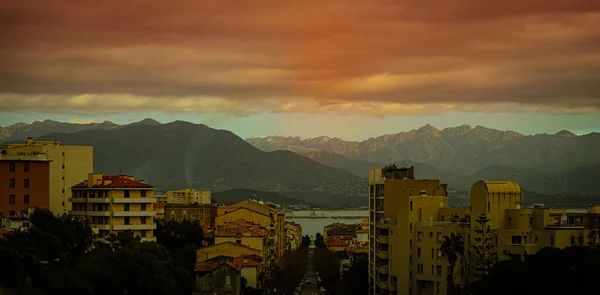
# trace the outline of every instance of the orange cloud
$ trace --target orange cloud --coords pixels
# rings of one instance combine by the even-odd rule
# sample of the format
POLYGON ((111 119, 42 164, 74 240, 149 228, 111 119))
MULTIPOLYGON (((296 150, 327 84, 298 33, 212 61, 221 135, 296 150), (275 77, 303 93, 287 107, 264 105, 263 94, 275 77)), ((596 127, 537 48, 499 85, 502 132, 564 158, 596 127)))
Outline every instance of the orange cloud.
POLYGON ((263 112, 335 112, 381 116, 385 115, 434 113, 453 110, 496 112, 600 113, 600 52, 600 2, 592 0, 539 0, 494 2, 473 0, 428 2, 418 1, 360 1, 356 0, 308 1, 179 1, 175 4, 165 1, 52 1, 30 0, 5 2, 0 14, 0 46, 0 111, 18 112, 103 113, 130 111, 209 112, 228 112, 240 115, 263 112))

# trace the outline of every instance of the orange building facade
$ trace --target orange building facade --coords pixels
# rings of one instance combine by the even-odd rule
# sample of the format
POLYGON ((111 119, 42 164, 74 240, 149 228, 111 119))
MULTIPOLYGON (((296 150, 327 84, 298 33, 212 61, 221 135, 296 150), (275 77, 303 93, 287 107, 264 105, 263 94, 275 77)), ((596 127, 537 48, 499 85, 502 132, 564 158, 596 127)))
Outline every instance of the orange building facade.
POLYGON ((17 155, 10 155, 2 154, 0 157, 0 216, 21 216, 26 213, 28 208, 43 208, 48 209, 50 205, 50 172, 49 168, 50 160, 45 154, 17 155))

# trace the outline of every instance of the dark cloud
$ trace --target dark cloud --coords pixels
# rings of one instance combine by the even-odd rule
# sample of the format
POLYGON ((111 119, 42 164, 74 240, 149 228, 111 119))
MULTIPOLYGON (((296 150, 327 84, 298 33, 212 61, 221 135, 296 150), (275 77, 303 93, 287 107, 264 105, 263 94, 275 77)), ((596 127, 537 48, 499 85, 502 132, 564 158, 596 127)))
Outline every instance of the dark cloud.
POLYGON ((243 105, 252 101, 251 112, 268 111, 292 112, 296 111, 342 110, 369 113, 376 109, 375 103, 387 106, 385 113, 403 112, 399 105, 444 105, 436 109, 475 109, 468 104, 497 104, 543 106, 522 108, 528 110, 554 112, 598 112, 600 105, 600 53, 600 0, 575 0, 481 1, 475 0, 429 1, 190 1, 32 1, 6 1, 0 9, 0 75, 0 110, 17 111, 27 107, 57 111, 62 104, 65 108, 108 107, 94 99, 142 96, 149 105, 136 107, 146 110, 163 110, 168 100, 178 100, 180 108, 170 107, 171 111, 204 112, 208 109, 243 113, 243 105), (200 109, 207 102, 189 102, 208 99, 211 107, 200 109), (28 99, 36 105, 21 103, 28 99))

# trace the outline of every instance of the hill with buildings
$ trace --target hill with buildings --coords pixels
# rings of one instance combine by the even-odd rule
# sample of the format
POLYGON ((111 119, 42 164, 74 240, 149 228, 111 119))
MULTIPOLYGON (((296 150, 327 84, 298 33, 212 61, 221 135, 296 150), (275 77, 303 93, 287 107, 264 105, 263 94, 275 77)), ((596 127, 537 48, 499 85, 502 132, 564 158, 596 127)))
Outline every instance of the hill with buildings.
POLYGON ((204 125, 198 125, 186 122, 177 121, 169 124, 136 124, 108 130, 90 130, 73 133, 58 133, 41 136, 39 140, 57 140, 66 145, 89 145, 94 147, 94 170, 101 173, 134 175, 139 179, 143 179, 161 189, 174 189, 182 187, 201 188, 209 188, 215 191, 237 188, 247 188, 271 191, 283 191, 317 185, 322 182, 354 180, 360 178, 345 170, 326 166, 289 151, 264 152, 254 147, 229 131, 212 129, 204 125))
POLYGON ((307 201, 302 199, 291 198, 276 192, 271 192, 261 191, 249 189, 234 189, 213 193, 212 195, 212 199, 219 202, 224 202, 228 201, 239 202, 250 198, 254 195, 260 200, 277 204, 284 207, 287 207, 291 205, 303 205, 311 207, 318 207, 318 206, 307 201))

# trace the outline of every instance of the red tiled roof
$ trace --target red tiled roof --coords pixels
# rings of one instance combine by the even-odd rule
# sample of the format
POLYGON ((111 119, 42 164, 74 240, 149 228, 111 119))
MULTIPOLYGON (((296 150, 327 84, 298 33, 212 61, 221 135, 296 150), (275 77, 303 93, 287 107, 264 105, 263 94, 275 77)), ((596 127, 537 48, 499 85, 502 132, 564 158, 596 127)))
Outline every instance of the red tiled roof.
POLYGON ((211 259, 211 260, 196 262, 195 269, 196 271, 201 272, 211 272, 217 268, 225 264, 234 269, 241 272, 242 266, 234 263, 230 261, 220 261, 215 259, 211 259))
POLYGON ((261 265, 261 263, 253 260, 246 256, 240 256, 232 258, 232 262, 237 265, 240 265, 245 267, 248 266, 250 267, 259 266, 261 265), (244 259, 246 259, 246 261, 244 264, 244 259))
POLYGON ((248 249, 260 252, 260 250, 250 247, 246 245, 235 243, 236 242, 226 241, 228 242, 224 242, 207 246, 199 248, 198 250, 207 248, 216 247, 227 244, 233 245, 238 247, 242 247, 248 249))
POLYGON ((330 242, 327 242, 326 245, 328 247, 346 247, 347 245, 347 243, 340 241, 334 241, 330 242))
POLYGON ((87 180, 72 186, 72 188, 149 188, 153 188, 153 186, 145 183, 133 180, 128 177, 124 176, 107 175, 103 175, 101 184, 95 184, 90 187, 88 187, 87 180), (109 181, 110 183, 106 182, 109 181))
POLYGON ((165 205, 167 204, 163 203, 156 203, 152 206, 156 209, 159 208, 165 208, 165 205))
POLYGON ((235 201, 226 201, 222 203, 226 206, 228 206, 233 205, 239 203, 235 201))
POLYGON ((356 230, 356 233, 367 233, 370 231, 367 229, 359 229, 361 230, 356 230))
POLYGON ((268 230, 260 225, 247 221, 243 219, 239 219, 235 221, 223 224, 220 229, 216 230, 215 237, 234 237, 238 234, 250 233, 252 237, 264 237, 268 235, 268 230), (226 231, 229 229, 235 229, 235 231, 226 231))
POLYGON ((247 210, 252 212, 258 214, 269 217, 269 216, 255 210, 249 208, 243 207, 239 207, 231 211, 229 211, 220 215, 220 216, 224 216, 225 215, 230 214, 239 210, 247 210))

